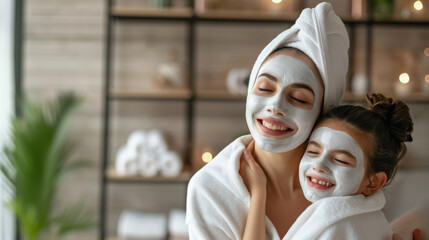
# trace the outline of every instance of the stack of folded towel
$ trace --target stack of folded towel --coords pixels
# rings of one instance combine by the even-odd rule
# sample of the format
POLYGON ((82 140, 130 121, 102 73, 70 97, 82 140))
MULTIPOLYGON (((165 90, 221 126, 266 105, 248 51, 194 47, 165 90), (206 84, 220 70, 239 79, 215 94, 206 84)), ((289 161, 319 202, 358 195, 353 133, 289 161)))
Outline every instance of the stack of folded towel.
POLYGON ((169 240, 189 240, 188 231, 185 222, 185 210, 179 209, 172 209, 168 215, 168 220, 166 214, 158 214, 125 210, 121 214, 118 225, 118 234, 119 240, 164 240, 169 234, 169 240))
POLYGON ((121 214, 118 225, 118 236, 119 240, 164 240, 167 235, 167 231, 166 227, 167 219, 165 215, 161 214, 147 213, 125 210, 121 214))
POLYGON ((189 238, 188 229, 185 221, 185 217, 186 215, 185 210, 179 209, 174 209, 170 211, 169 215, 168 224, 169 240, 188 240, 189 238))
POLYGON ((115 166, 116 172, 120 175, 132 175, 139 174, 145 177, 153 177, 159 173, 163 176, 168 177, 174 177, 180 174, 183 166, 182 160, 177 153, 170 151, 161 132, 157 130, 145 131, 140 130, 131 133, 125 146, 122 146, 117 153, 115 166))

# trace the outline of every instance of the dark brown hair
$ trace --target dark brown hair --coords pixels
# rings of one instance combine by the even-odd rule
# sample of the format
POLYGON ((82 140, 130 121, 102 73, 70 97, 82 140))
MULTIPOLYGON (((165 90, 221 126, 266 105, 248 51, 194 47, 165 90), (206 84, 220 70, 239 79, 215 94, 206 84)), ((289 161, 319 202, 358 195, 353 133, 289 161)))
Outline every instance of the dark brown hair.
POLYGON ((366 98, 370 106, 366 108, 359 106, 347 105, 337 106, 329 109, 321 117, 319 121, 327 119, 335 119, 346 122, 361 131, 370 134, 374 143, 369 156, 369 173, 381 172, 385 172, 387 176, 387 184, 391 181, 396 172, 399 161, 402 159, 406 152, 406 147, 405 142, 412 142, 411 132, 413 131, 413 123, 410 115, 408 106, 401 101, 394 101, 390 98, 386 98, 383 94, 367 94, 366 98))

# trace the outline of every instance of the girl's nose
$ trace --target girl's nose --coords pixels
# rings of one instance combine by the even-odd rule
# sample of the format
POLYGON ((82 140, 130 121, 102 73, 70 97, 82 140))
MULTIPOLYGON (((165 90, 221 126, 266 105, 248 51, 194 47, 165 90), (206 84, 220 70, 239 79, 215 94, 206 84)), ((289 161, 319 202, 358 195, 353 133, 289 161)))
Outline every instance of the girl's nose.
POLYGON ((313 165, 312 169, 317 172, 320 173, 327 174, 328 172, 327 168, 321 164, 316 164, 314 165, 313 165))

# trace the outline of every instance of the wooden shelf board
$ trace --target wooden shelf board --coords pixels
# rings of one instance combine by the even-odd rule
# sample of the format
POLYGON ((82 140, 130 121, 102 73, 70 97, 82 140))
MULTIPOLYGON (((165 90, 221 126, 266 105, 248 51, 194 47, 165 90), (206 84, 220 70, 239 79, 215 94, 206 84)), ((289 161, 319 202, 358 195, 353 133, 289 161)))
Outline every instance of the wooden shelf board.
POLYGON ((117 173, 114 168, 111 168, 107 170, 106 175, 108 181, 112 181, 119 182, 123 181, 126 182, 166 182, 166 183, 171 182, 188 182, 192 176, 194 174, 189 170, 188 169, 190 168, 184 168, 184 169, 178 176, 174 177, 164 177, 160 175, 158 175, 149 178, 138 175, 128 175, 124 176, 117 173))
POLYGON ((153 8, 131 7, 116 7, 111 7, 111 15, 118 17, 141 17, 164 18, 191 18, 193 14, 192 9, 188 8, 153 8))
POLYGON ((429 24, 429 17, 427 16, 411 18, 406 19, 399 16, 393 16, 389 18, 385 18, 375 17, 373 21, 376 23, 381 23, 379 22, 386 23, 402 23, 407 24, 407 23, 411 24, 416 23, 425 23, 429 24))
MULTIPOLYGON (((412 93, 408 95, 404 96, 400 95, 397 95, 393 93, 386 93, 382 93, 387 97, 388 97, 392 98, 396 100, 400 100, 406 102, 414 102, 429 103, 429 94, 419 93, 412 93)), ((360 95, 354 94, 350 92, 346 92, 343 98, 343 102, 366 102, 365 97, 365 95, 360 95)))
POLYGON ((280 21, 287 21, 294 22, 298 17, 300 13, 277 14, 272 14, 268 12, 258 11, 231 10, 208 10, 200 13, 196 13, 197 18, 201 19, 224 20, 245 20, 280 21))
POLYGON ((196 93, 196 98, 202 100, 246 100, 246 96, 240 95, 234 95, 230 94, 227 90, 198 90, 196 93))
MULTIPOLYGON (((228 10, 209 10, 195 13, 196 18, 202 20, 215 20, 234 21, 234 20, 241 21, 279 21, 294 22, 299 16, 299 12, 283 13, 273 13, 253 10, 228 10)), ((158 18, 191 19, 194 15, 194 10, 191 8, 158 8, 136 7, 113 6, 111 9, 110 15, 116 17, 158 18)), ((429 24, 429 17, 425 16, 406 19, 399 16, 393 16, 389 18, 375 18, 371 21, 376 24, 378 23, 385 24, 429 24)), ((341 19, 346 23, 366 23, 370 20, 366 18, 357 19, 350 16, 342 16, 341 19)))
POLYGON ((162 89, 140 90, 123 90, 113 89, 115 90, 110 90, 109 97, 113 98, 134 99, 182 99, 186 100, 191 98, 191 93, 189 89, 162 89))

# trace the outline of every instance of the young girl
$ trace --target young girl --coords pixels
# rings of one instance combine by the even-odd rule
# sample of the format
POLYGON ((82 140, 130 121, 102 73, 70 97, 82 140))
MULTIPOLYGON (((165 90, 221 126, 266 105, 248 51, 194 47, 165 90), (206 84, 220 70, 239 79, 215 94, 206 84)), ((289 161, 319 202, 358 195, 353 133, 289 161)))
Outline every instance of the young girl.
MULTIPOLYGON (((381 210, 386 202, 384 195, 379 189, 391 181, 396 171, 399 160, 404 156, 406 149, 404 142, 412 141, 411 134, 413 126, 407 105, 400 101, 395 101, 380 94, 366 95, 370 106, 368 110, 360 106, 343 105, 329 109, 320 119, 309 139, 308 145, 299 167, 299 180, 305 197, 313 203, 297 219, 283 239, 392 239, 392 231, 381 210)), ((266 184, 267 180, 262 170, 249 153, 253 151, 251 143, 241 159, 240 170, 245 177, 243 179, 251 194, 251 204, 244 232, 243 239, 265 239, 265 210, 266 184)))

